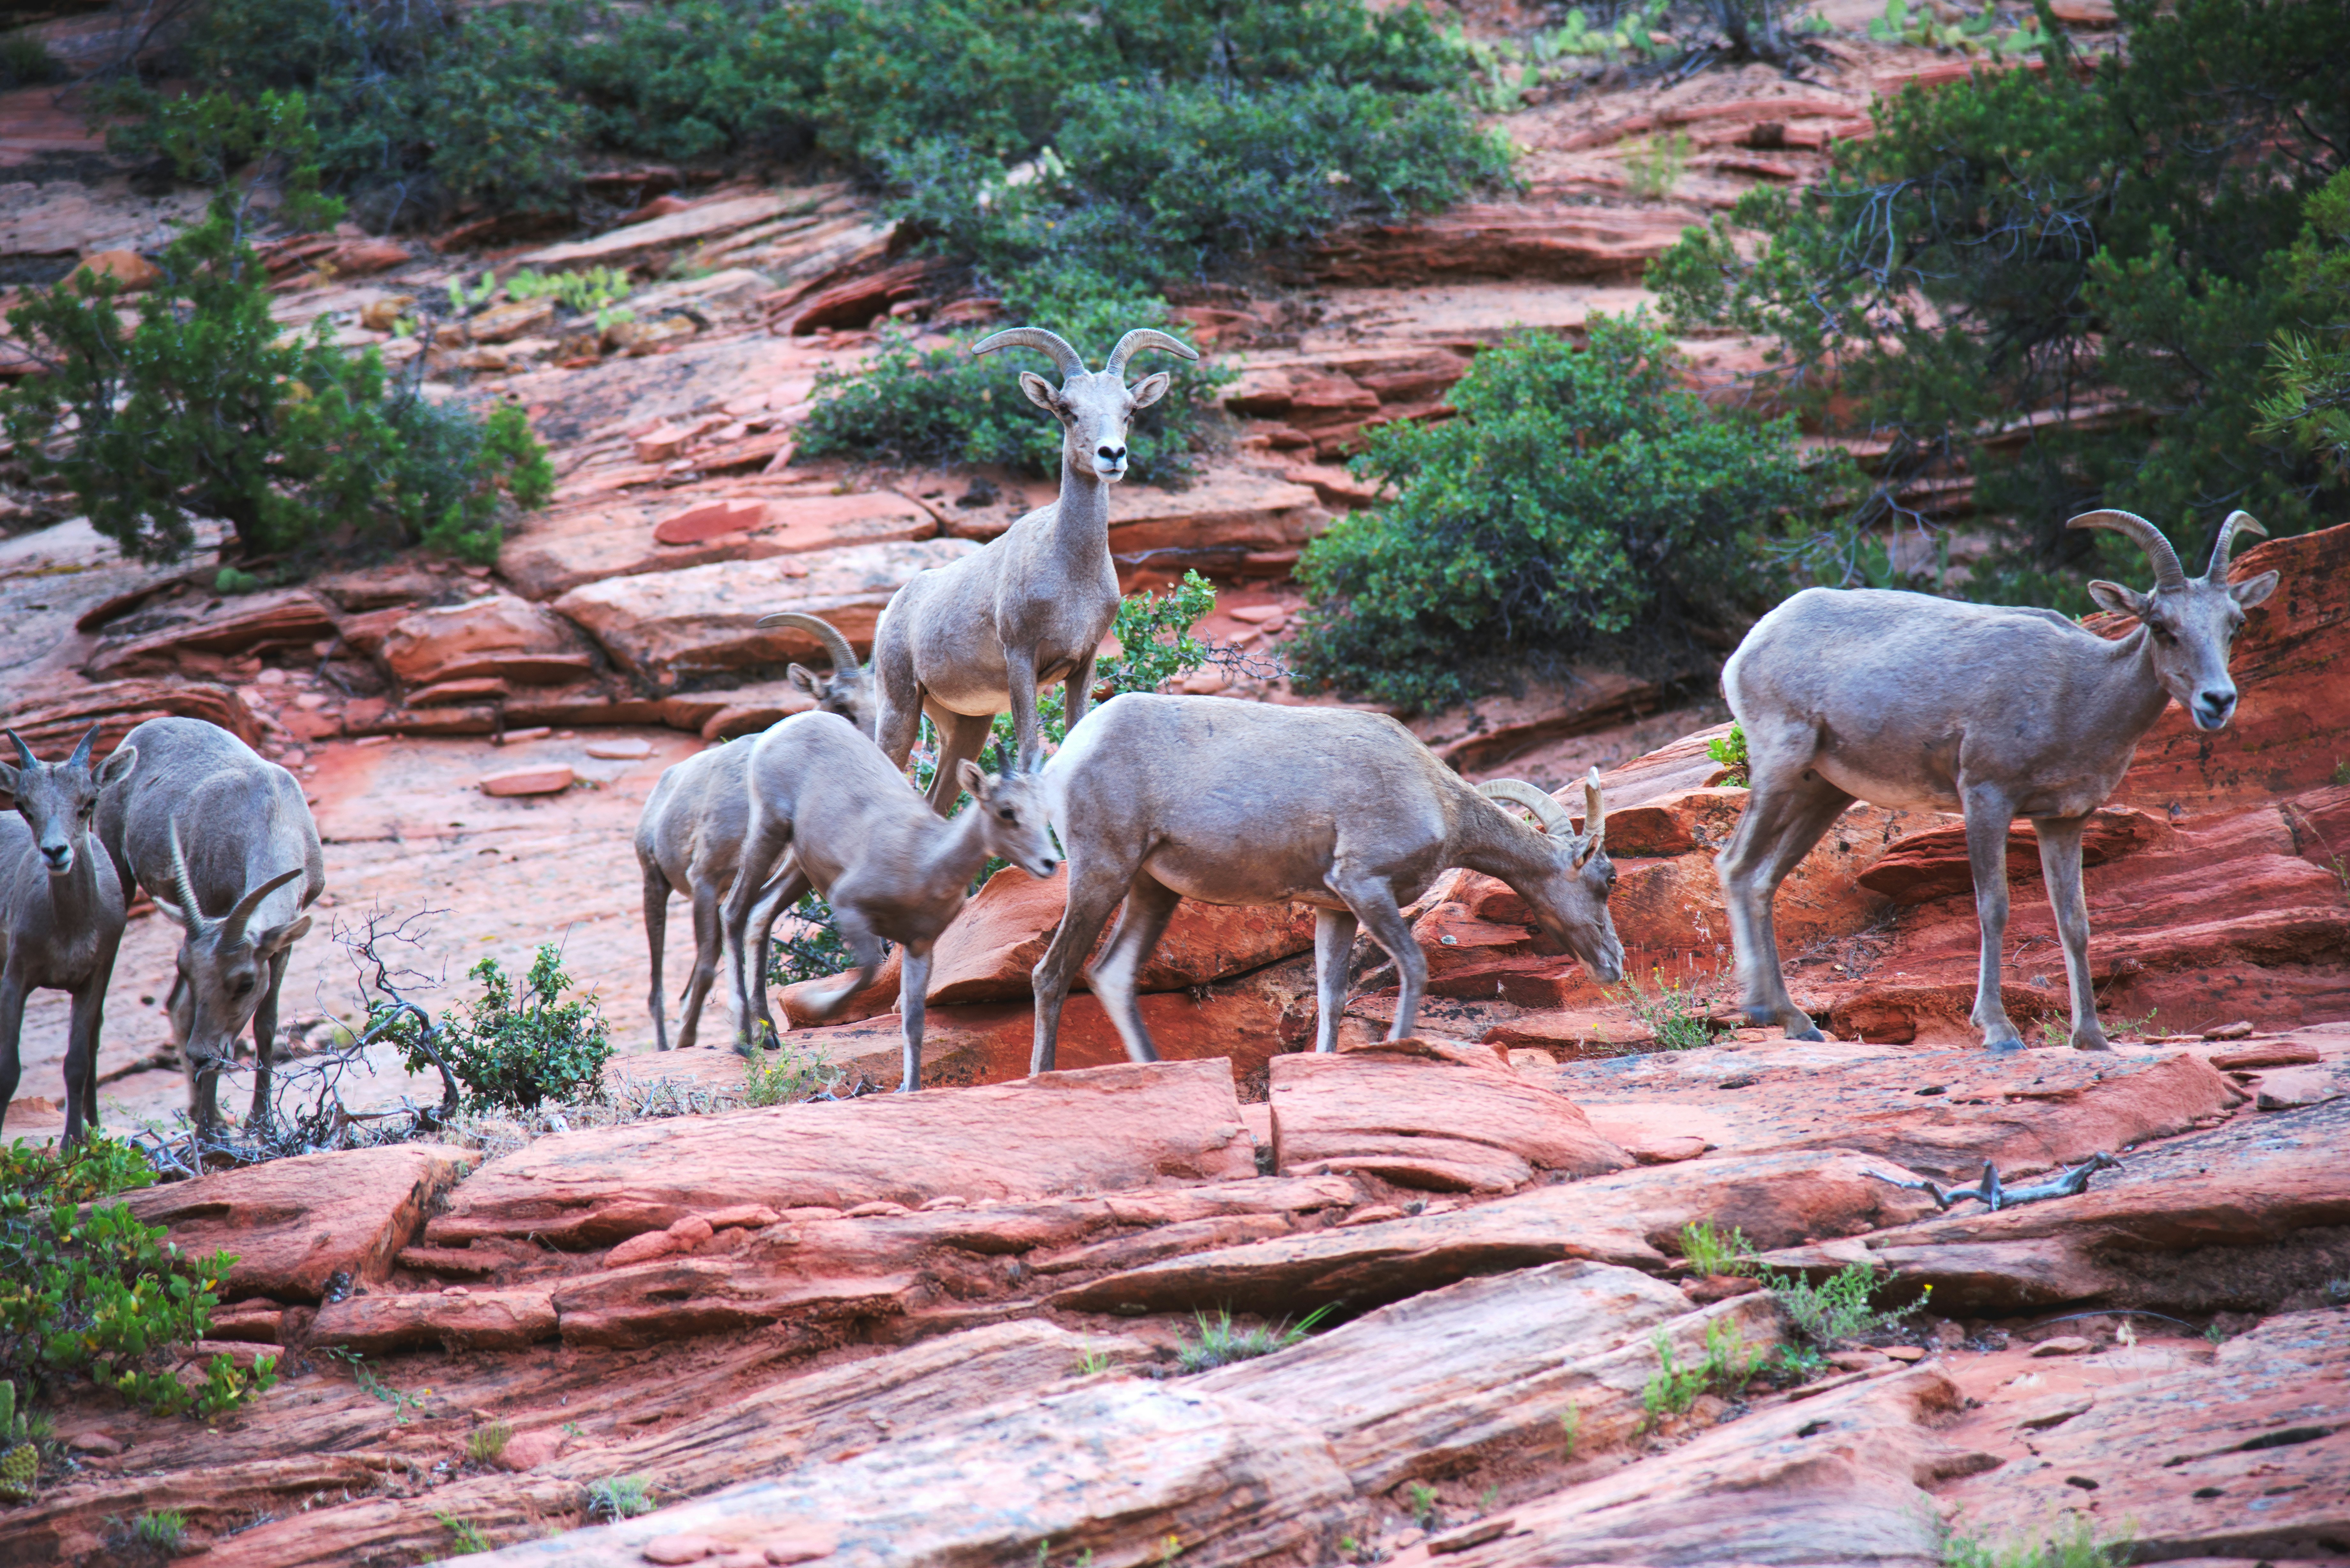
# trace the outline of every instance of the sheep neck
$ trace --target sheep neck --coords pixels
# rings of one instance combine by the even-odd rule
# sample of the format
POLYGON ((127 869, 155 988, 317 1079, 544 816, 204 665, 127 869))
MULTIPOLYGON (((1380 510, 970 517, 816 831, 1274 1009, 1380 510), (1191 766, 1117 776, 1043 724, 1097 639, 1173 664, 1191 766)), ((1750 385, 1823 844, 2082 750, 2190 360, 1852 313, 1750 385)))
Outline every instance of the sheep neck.
POLYGON ((1097 566, 1107 559, 1110 484, 1080 462, 1066 447, 1054 527, 1055 554, 1071 572, 1070 581, 1084 581, 1077 572, 1097 566))
POLYGON ((2131 745, 2158 719, 2172 698, 2154 668, 2150 633, 2141 625, 2121 639, 2108 644, 2101 670, 2087 701, 2077 707, 2074 722, 2083 736, 2107 737, 2126 733, 2131 745))
POLYGON ((1461 811, 1456 822, 1448 862, 1498 879, 1523 894, 1525 884, 1537 883, 1556 869, 1549 835, 1514 821, 1501 805, 1475 796, 1477 809, 1461 811))
MULTIPOLYGON (((968 807, 939 826, 919 859, 921 881, 929 888, 960 888, 974 877, 987 857, 983 834, 983 805, 974 799, 968 807)), ((923 815, 931 823, 939 820, 925 808, 923 815)))

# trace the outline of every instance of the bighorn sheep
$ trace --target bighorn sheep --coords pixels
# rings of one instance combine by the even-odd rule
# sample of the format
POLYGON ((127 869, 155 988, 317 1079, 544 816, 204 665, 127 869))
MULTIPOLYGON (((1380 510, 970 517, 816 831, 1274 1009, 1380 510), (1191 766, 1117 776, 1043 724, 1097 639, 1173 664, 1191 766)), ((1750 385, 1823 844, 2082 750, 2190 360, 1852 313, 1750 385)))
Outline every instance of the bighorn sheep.
POLYGON ((2000 970, 2008 906, 2005 858, 2008 829, 2018 814, 2034 820, 2046 888, 2065 955, 2075 1048, 2106 1051, 2087 963, 2088 918, 2081 883, 2081 836, 2085 819, 2117 786, 2143 734, 2175 695, 2199 730, 2224 729, 2238 700, 2227 666, 2232 636, 2278 583, 2273 571, 2234 585, 2226 581, 2230 546, 2238 532, 2266 532, 2241 511, 2226 519, 2203 578, 2189 580, 2166 537, 2142 517, 2101 510, 2070 519, 2068 527, 2108 529, 2134 539, 2151 557, 2158 582, 2148 596, 2104 580, 2088 586, 2097 605, 2141 622, 2128 636, 2107 641, 2054 611, 1970 604, 1901 591, 1808 589, 1794 595, 1759 621, 1723 668, 1722 685, 1750 752, 1751 794, 1735 835, 1716 863, 1730 916, 1745 1012, 1757 1025, 1777 1020, 1791 1039, 1824 1038, 1789 995, 1778 960, 1771 908, 1777 886, 1856 797, 1883 806, 1962 811, 1981 929, 1980 977, 1971 1018, 1994 1053, 2022 1048, 2001 1000, 2000 970))
POLYGON ((311 928, 306 909, 324 890, 323 855, 317 830, 298 781, 226 731, 197 720, 164 716, 137 725, 124 742, 137 755, 129 774, 104 793, 98 830, 126 890, 140 886, 185 930, 167 1004, 174 1039, 183 1054, 196 1123, 206 1133, 218 1127, 217 1083, 224 1065, 234 1059, 238 1036, 250 1021, 256 1049, 252 1118, 256 1126, 268 1120, 280 990, 293 944, 311 928))
MULTIPOLYGON (((747 739, 709 748, 664 771, 643 808, 633 842, 643 877, 643 906, 651 971, 650 1002, 659 1050, 670 1049, 663 996, 663 962, 667 902, 672 890, 692 906, 696 954, 678 1026, 678 1049, 695 1045, 701 1011, 721 960, 720 901, 734 878, 749 815, 746 774, 752 744, 747 739)), ((831 670, 821 677, 795 663, 786 670, 790 682, 814 697, 819 710, 841 715, 869 738, 876 726, 876 705, 871 679, 844 636, 819 618, 793 612, 767 616, 759 624, 787 624, 814 634, 827 651, 831 670)), ((754 973, 764 975, 775 909, 751 918, 747 929, 754 937, 754 973)), ((754 988, 757 1023, 769 1023, 763 984, 754 988)))
POLYGON ((1545 793, 1520 780, 1466 784, 1392 718, 1348 711, 1264 707, 1223 700, 1128 693, 1112 699, 1074 731, 1044 772, 1053 819, 1069 859, 1069 895, 1061 925, 1033 975, 1036 1004, 1033 1074, 1054 1068, 1058 1018, 1071 981, 1113 909, 1124 901, 1117 927, 1088 978, 1133 1061, 1158 1059, 1135 1001, 1136 981, 1183 896, 1228 906, 1301 901, 1316 909, 1317 1051, 1333 1052, 1346 996, 1347 955, 1359 924, 1394 961, 1402 982, 1391 1040, 1412 1033, 1427 963, 1401 912, 1447 868, 1463 866, 1503 880, 1524 899, 1541 928, 1604 983, 1621 979, 1623 953, 1606 905, 1616 877, 1605 852, 1604 805, 1596 771, 1586 784, 1586 834, 1573 835, 1568 813, 1545 793), (1526 827, 1497 802, 1531 810, 1543 830, 1526 827))
POLYGON ((858 969, 813 1002, 819 1014, 827 1014, 872 981, 887 940, 902 945, 903 1093, 919 1089, 923 1020, 932 945, 962 906, 969 884, 991 855, 1003 857, 1042 879, 1056 868, 1039 778, 1032 774, 990 779, 968 758, 958 765, 958 782, 975 800, 960 816, 942 821, 911 791, 899 768, 868 739, 836 714, 795 714, 760 736, 747 763, 751 821, 723 916, 734 960, 738 1018, 754 1017, 750 990, 764 987, 764 975, 748 972, 742 932, 754 909, 780 909, 812 885, 828 899, 858 969))
POLYGON ((882 699, 879 744, 902 770, 926 711, 938 731, 941 753, 929 800, 941 815, 950 811, 959 791, 960 763, 978 755, 998 711, 1013 715, 1018 772, 1035 771, 1042 748, 1036 698, 1040 685, 1065 682, 1066 723, 1073 729, 1087 710, 1097 649, 1115 619, 1121 594, 1107 540, 1109 489, 1126 473, 1128 424, 1135 412, 1165 396, 1170 377, 1159 371, 1128 387, 1122 378, 1130 356, 1154 348, 1194 360, 1198 353, 1166 333, 1140 328, 1124 334, 1099 373, 1088 373, 1081 357, 1062 337, 1041 328, 1021 327, 995 333, 972 347, 974 355, 1021 346, 1046 352, 1066 379, 1060 389, 1032 371, 1020 374, 1022 391, 1065 425, 1061 491, 1054 504, 1024 515, 989 545, 950 565, 919 573, 895 594, 877 626, 873 660, 882 699))
POLYGON ((128 774, 139 759, 135 749, 125 744, 93 774, 89 758, 98 726, 93 724, 65 763, 43 763, 13 729, 5 732, 20 760, 16 767, 0 763, 0 795, 14 812, 0 818, 0 1123, 19 1083, 21 1026, 27 992, 36 987, 68 991, 73 999, 66 1068, 66 1141, 76 1142, 98 1128, 96 1065, 105 997, 125 922, 125 898, 114 867, 92 834, 101 790, 128 774))

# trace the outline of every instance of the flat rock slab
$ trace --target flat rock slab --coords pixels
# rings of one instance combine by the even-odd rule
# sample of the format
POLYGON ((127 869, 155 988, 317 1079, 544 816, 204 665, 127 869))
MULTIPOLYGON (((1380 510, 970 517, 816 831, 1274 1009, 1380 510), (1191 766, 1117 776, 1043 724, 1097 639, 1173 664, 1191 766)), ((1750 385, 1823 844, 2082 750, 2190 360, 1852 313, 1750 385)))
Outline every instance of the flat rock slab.
POLYGON ((539 763, 520 768, 504 770, 484 775, 479 782, 481 792, 491 796, 507 797, 557 794, 569 788, 576 780, 576 774, 570 765, 560 763, 539 763))
POLYGON ((123 1199, 143 1223, 169 1227, 172 1241, 193 1256, 228 1250, 238 1256, 225 1291, 226 1300, 262 1294, 286 1302, 319 1300, 338 1274, 351 1282, 389 1279, 396 1253, 413 1241, 433 1204, 480 1157, 473 1151, 431 1144, 404 1144, 369 1149, 298 1157, 130 1193, 123 1199))
POLYGON ((1555 1568, 1570 1564, 1864 1564, 1871 1568, 1939 1568, 1942 1523, 1926 1484, 1993 1462, 1944 1441, 1933 1428, 1957 1415, 1961 1400, 1956 1385, 1938 1370, 1919 1369, 1860 1383, 1720 1426, 1677 1449, 1507 1511, 1508 1528, 1493 1540, 1437 1559, 1419 1546, 1390 1561, 1418 1568, 1432 1561, 1471 1568, 1555 1568))
POLYGON ((1985 1161, 1996 1162, 2006 1179, 2188 1131, 2197 1121, 2241 1103, 2241 1094, 2195 1050, 2123 1047, 2109 1054, 2042 1049, 1998 1057, 1978 1050, 1893 1048, 1832 1042, 1750 1044, 1571 1062, 1534 1075, 1617 1130, 1649 1127, 1659 1138, 1700 1136, 1722 1152, 1837 1147, 1875 1154, 1946 1182, 1974 1180, 1985 1161))
POLYGON ((1662 1273, 1682 1225, 1697 1219, 1740 1229, 1762 1247, 1778 1238, 1855 1234, 1900 1223, 1931 1208, 1930 1199, 1875 1179, 1869 1172, 1893 1169, 1889 1162, 1848 1153, 1805 1151, 1713 1159, 1637 1169, 1538 1189, 1468 1209, 1349 1227, 1197 1254, 1115 1274, 1062 1292, 1050 1304, 1074 1311, 1140 1312, 1229 1308, 1282 1316, 1327 1303, 1361 1306, 1382 1304, 1478 1274, 1580 1258, 1662 1273))
POLYGON ((1542 1171, 1585 1177, 1626 1168, 1632 1159, 1594 1130, 1583 1112, 1566 1098, 1527 1081, 1489 1048, 1424 1040, 1359 1044, 1336 1053, 1278 1055, 1271 1063, 1270 1093, 1276 1161, 1289 1174, 1361 1171, 1406 1187, 1443 1191, 1507 1192, 1524 1185, 1542 1171))
POLYGON ((743 1204, 845 1209, 880 1199, 915 1206, 940 1196, 975 1199, 1083 1194, 1171 1179, 1227 1180, 1254 1174, 1253 1147, 1242 1120, 1228 1063, 1210 1060, 1067 1071, 959 1093, 798 1105, 555 1135, 490 1163, 462 1187, 429 1231, 433 1244, 462 1245, 478 1237, 540 1237, 559 1246, 607 1245, 711 1210, 743 1204))
POLYGON ((835 548, 929 539, 941 532, 936 517, 919 503, 891 491, 839 494, 756 480, 729 482, 721 493, 619 498, 536 522, 503 546, 500 573, 533 599, 552 599, 585 585, 615 576, 669 572, 718 562, 759 560, 835 548))
POLYGON ((2282 1314, 2219 1345, 2210 1366, 2190 1366, 2097 1391, 2089 1407, 2031 1438, 2030 1451, 1990 1474, 1960 1480, 1941 1495, 1943 1504, 1961 1507, 1973 1534, 2020 1539, 2059 1514, 2090 1507, 2107 1534, 2126 1532, 2137 1561, 2337 1559, 2350 1530, 2350 1313, 2329 1310, 2282 1314))
POLYGON ((638 1568, 658 1538, 702 1535, 727 1551, 762 1552, 769 1542, 821 1537, 833 1544, 823 1561, 838 1568, 958 1568, 970 1563, 1052 1560, 1150 1563, 1171 1536, 1186 1564, 1234 1565, 1274 1560, 1302 1548, 1319 1557, 1359 1512, 1347 1480, 1321 1436, 1260 1405, 1178 1384, 1115 1381, 990 1409, 837 1462, 806 1466, 779 1480, 753 1481, 639 1518, 510 1547, 478 1559, 487 1568, 560 1563, 568 1568, 638 1568))

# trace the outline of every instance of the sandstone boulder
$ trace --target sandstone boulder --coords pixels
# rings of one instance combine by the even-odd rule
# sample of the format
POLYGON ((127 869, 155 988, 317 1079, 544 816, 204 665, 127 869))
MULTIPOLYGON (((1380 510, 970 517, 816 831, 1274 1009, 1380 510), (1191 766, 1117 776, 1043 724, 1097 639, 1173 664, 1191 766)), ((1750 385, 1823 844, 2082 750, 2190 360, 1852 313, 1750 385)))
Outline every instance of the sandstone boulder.
POLYGON ((1684 229, 1704 222, 1703 213, 1688 209, 1617 210, 1586 205, 1465 203, 1428 217, 1345 231, 1315 246, 1305 266, 1312 276, 1329 283, 1398 284, 1467 275, 1518 278, 1618 278, 1638 276, 1647 263, 1678 242, 1684 229))
POLYGON ((192 613, 170 610, 132 618, 129 624, 145 626, 161 615, 170 624, 120 639, 109 637, 87 666, 94 677, 151 672, 172 667, 181 653, 239 654, 288 648, 303 648, 335 634, 335 620, 327 605, 307 590, 296 589, 227 597, 192 613))
POLYGON ((577 628, 544 607, 502 593, 464 603, 416 610, 397 620, 383 638, 380 658, 395 678, 411 688, 460 680, 493 679, 517 685, 556 685, 578 679, 595 666, 594 651, 577 628))
POLYGON ((7 726, 16 730, 38 754, 47 756, 69 750, 94 722, 100 727, 93 755, 108 755, 130 731, 151 718, 167 715, 197 719, 229 731, 250 745, 260 742, 262 728, 233 687, 183 681, 175 677, 158 680, 129 680, 51 690, 1 710, 7 726))
POLYGON ((751 561, 862 545, 880 545, 931 539, 940 531, 936 518, 919 503, 889 491, 833 494, 829 489, 756 480, 721 481, 678 494, 624 497, 533 522, 509 538, 500 553, 500 573, 531 598, 547 600, 604 578, 677 570, 723 561, 751 561))

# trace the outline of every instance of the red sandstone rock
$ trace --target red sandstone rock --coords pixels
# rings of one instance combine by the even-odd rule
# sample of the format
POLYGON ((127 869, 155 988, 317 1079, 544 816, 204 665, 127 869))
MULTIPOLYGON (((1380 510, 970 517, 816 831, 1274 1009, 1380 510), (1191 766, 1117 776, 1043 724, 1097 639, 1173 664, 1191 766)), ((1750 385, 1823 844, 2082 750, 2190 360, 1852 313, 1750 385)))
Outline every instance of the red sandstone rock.
POLYGON ((1277 1168, 1291 1175, 1363 1171, 1403 1186, 1445 1191, 1508 1191, 1549 1170, 1579 1177, 1626 1168, 1629 1158, 1594 1131, 1582 1111, 1562 1096, 1531 1084, 1485 1049, 1422 1039, 1356 1046, 1329 1054, 1281 1055, 1272 1062, 1271 1097, 1277 1168))
POLYGON ((94 722, 100 726, 93 754, 104 757, 136 726, 151 718, 168 715, 199 719, 227 730, 250 745, 261 740, 261 727, 233 688, 166 680, 132 680, 51 690, 11 704, 0 715, 42 756, 69 750, 94 722))
POLYGON ((395 678, 411 688, 488 678, 518 684, 552 685, 576 679, 594 667, 593 650, 575 627, 541 607, 504 593, 469 602, 413 611, 398 620, 384 636, 380 658, 395 678))
POLYGON ((238 1255, 224 1293, 229 1300, 263 1294, 283 1301, 317 1301, 338 1275, 351 1282, 380 1282, 389 1278, 396 1254, 412 1241, 432 1206, 478 1157, 470 1151, 426 1144, 403 1144, 370 1149, 298 1157, 130 1193, 123 1199, 144 1224, 167 1226, 182 1251, 201 1256, 224 1249, 238 1255))
MULTIPOLYGON (((1858 885, 1906 906, 1956 893, 1971 895, 1973 884, 1962 823, 1908 834, 1887 846, 1881 857, 1856 878, 1858 885)), ((2084 867, 2100 865, 2164 838, 2168 826, 2158 816, 2134 808, 2107 806, 2094 812, 2083 834, 2082 855, 2084 867)), ((2011 829, 2007 850, 2010 884, 2036 880, 2041 873, 2037 833, 2029 821, 2017 821, 2011 829)))
POLYGON ((499 1291, 472 1290, 462 1295, 447 1292, 355 1296, 321 1306, 309 1335, 313 1343, 337 1345, 369 1355, 418 1345, 439 1345, 452 1350, 515 1349, 556 1335, 557 1323, 549 1290, 543 1286, 523 1286, 499 1291))
POLYGON ((483 794, 494 796, 525 796, 560 794, 575 782, 575 773, 567 763, 542 763, 485 774, 478 782, 483 794))
POLYGON ((1648 261, 1677 243, 1685 228, 1703 223, 1703 213, 1683 208, 1624 211, 1586 206, 1465 203, 1428 218, 1342 232, 1317 245, 1307 265, 1313 276, 1331 283, 1394 284, 1466 275, 1514 277, 1608 278, 1638 276, 1648 261))
POLYGON ((171 667, 182 651, 218 654, 236 654, 289 647, 304 647, 335 634, 335 621, 326 604, 308 591, 296 589, 228 597, 210 609, 164 628, 118 641, 109 639, 90 659, 87 668, 95 678, 154 671, 171 667))

